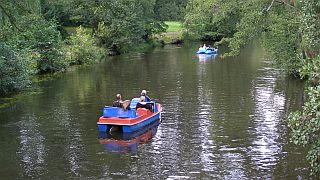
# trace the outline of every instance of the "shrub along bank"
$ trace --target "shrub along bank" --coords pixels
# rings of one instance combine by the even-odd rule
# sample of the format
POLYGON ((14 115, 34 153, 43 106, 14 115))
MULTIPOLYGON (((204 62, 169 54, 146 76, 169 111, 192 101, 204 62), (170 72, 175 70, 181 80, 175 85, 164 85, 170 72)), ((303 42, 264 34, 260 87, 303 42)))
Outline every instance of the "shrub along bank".
POLYGON ((127 52, 132 50, 132 47, 138 47, 137 49, 148 47, 152 47, 154 43, 151 39, 152 35, 164 31, 164 24, 155 18, 154 8, 156 4, 155 1, 143 0, 131 0, 98 1, 66 0, 62 1, 36 0, 31 1, 4 1, 0 3, 0 73, 0 96, 4 96, 10 93, 18 91, 24 88, 30 84, 29 78, 34 75, 39 75, 66 71, 70 65, 89 64, 101 59, 105 54, 118 54, 127 52), (72 35, 68 37, 67 32, 63 26, 79 27, 72 35), (87 31, 88 27, 91 31, 87 31))

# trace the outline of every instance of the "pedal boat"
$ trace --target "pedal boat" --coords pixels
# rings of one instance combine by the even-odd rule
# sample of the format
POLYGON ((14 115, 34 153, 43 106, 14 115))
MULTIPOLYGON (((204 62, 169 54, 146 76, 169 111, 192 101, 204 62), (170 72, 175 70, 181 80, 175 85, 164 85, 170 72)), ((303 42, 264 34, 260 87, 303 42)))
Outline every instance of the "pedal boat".
POLYGON ((140 98, 134 98, 131 100, 130 107, 131 109, 124 110, 121 108, 117 107, 105 106, 103 110, 103 115, 99 119, 97 123, 98 125, 99 132, 109 132, 111 128, 114 129, 118 129, 124 133, 130 133, 138 130, 148 125, 161 118, 162 107, 159 103, 153 102, 145 102, 146 104, 150 104, 153 108, 151 110, 144 108, 140 108, 136 109, 136 105, 140 98))
POLYGON ((206 49, 202 48, 198 48, 200 49, 195 53, 200 54, 217 54, 218 50, 219 49, 214 48, 210 48, 206 49))

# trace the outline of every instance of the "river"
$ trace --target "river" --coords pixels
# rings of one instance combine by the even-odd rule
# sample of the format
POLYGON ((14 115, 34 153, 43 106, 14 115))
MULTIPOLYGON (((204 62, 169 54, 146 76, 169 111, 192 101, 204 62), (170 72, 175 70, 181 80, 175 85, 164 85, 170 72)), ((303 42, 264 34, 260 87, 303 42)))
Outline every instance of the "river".
MULTIPOLYGON (((22 179, 26 178, 47 179, 65 179, 70 178, 93 179, 258 179, 309 179, 304 150, 289 143, 289 131, 287 127, 286 116, 292 111, 301 108, 304 82, 285 76, 265 58, 265 53, 254 44, 245 49, 240 56, 232 58, 206 57, 194 55, 199 43, 180 46, 166 46, 149 53, 133 53, 109 58, 93 66, 81 67, 40 83, 37 87, 26 93, 8 107, 0 109, 0 179, 22 179), (96 124, 104 105, 111 105, 117 93, 121 93, 124 100, 139 96, 142 89, 148 89, 148 95, 162 104, 163 111, 160 125, 153 128, 151 132, 143 132, 146 138, 141 137, 128 148, 124 144, 131 141, 114 140, 115 143, 122 142, 122 146, 107 146, 107 139, 100 137, 96 124)), ((224 52, 223 48, 218 50, 224 52)))

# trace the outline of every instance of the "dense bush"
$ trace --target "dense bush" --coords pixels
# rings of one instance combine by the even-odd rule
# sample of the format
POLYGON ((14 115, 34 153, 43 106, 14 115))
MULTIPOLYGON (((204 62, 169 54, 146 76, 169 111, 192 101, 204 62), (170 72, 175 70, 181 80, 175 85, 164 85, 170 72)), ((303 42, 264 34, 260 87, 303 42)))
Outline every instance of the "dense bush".
POLYGON ((18 49, 22 51, 26 51, 31 58, 32 67, 35 67, 34 72, 41 74, 51 72, 49 73, 66 70, 70 62, 65 61, 62 49, 64 43, 61 38, 60 33, 57 29, 57 24, 51 21, 47 21, 43 18, 37 15, 32 15, 24 16, 20 18, 18 22, 23 29, 15 35, 8 41, 18 49))
POLYGON ((13 91, 19 90, 27 86, 29 82, 28 79, 29 73, 28 68, 27 61, 21 57, 18 53, 14 51, 14 49, 5 44, 0 42, 0 96, 4 95, 10 92, 15 92, 13 91))
POLYGON ((66 51, 65 56, 66 60, 70 62, 72 64, 89 64, 97 61, 101 59, 101 58, 104 53, 102 49, 96 46, 95 47, 95 43, 94 39, 90 33, 91 32, 88 32, 81 26, 76 29, 76 33, 70 37, 69 43, 70 45, 66 47, 66 51))
POLYGON ((157 19, 165 21, 182 21, 184 18, 185 12, 185 8, 188 1, 189 0, 156 0, 155 6, 154 8, 157 19))
POLYGON ((116 54, 127 52, 132 49, 132 47, 136 45, 147 41, 152 34, 152 33, 157 32, 164 30, 161 25, 162 24, 155 19, 155 15, 153 9, 155 2, 148 0, 133 0, 129 1, 123 0, 118 0, 116 1, 103 1, 99 2, 99 8, 97 8, 95 15, 98 22, 96 27, 93 25, 95 31, 95 35, 99 40, 100 44, 104 46, 111 51, 116 54))
POLYGON ((236 1, 212 0, 203 1, 201 0, 189 0, 186 9, 186 13, 185 18, 184 25, 187 30, 189 36, 199 39, 206 40, 219 40, 223 37, 231 37, 236 31, 237 27, 236 27, 243 13, 241 11, 242 6, 243 3, 236 1))
POLYGON ((291 139, 293 143, 300 145, 304 147, 308 148, 308 153, 306 157, 311 166, 311 172, 315 175, 320 173, 320 85, 315 87, 308 87, 307 92, 308 97, 306 102, 303 107, 303 111, 298 111, 290 114, 289 119, 289 126, 292 130, 291 139))

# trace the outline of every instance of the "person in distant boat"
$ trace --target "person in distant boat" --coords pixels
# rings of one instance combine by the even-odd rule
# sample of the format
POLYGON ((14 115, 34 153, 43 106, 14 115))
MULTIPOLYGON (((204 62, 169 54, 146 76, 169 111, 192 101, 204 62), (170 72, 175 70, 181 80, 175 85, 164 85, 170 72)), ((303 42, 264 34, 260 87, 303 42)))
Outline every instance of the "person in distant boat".
POLYGON ((141 95, 142 96, 144 96, 144 102, 150 102, 151 100, 147 95, 147 91, 146 90, 142 90, 141 95))
POLYGON ((116 101, 114 101, 112 106, 115 107, 122 107, 122 99, 121 94, 117 94, 116 97, 116 101))
POLYGON ((203 49, 207 49, 207 47, 205 43, 203 46, 203 49))

